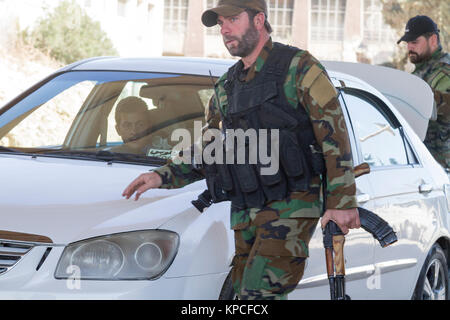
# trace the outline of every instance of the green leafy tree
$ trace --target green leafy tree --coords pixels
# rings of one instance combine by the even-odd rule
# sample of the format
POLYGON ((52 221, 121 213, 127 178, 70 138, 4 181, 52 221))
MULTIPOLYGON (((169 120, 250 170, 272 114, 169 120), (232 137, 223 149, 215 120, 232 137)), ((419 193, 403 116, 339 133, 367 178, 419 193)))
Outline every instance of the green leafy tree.
MULTIPOLYGON (((404 33, 406 24, 409 19, 417 15, 426 15, 433 19, 440 29, 440 37, 443 48, 448 52, 450 48, 450 44, 445 40, 449 39, 450 27, 448 23, 450 20, 450 1, 446 0, 381 0, 383 7, 383 14, 385 22, 397 31, 399 39, 404 33)), ((407 49, 403 46, 399 46, 394 59, 393 64, 400 69, 405 69, 407 62, 407 49)))
POLYGON ((26 40, 32 43, 35 47, 48 54, 56 60, 68 64, 78 60, 95 56, 118 55, 117 51, 114 47, 111 41, 100 27, 100 23, 91 19, 82 8, 73 1, 64 0, 52 11, 46 9, 43 17, 38 20, 35 28, 30 32, 26 31, 25 36, 26 40))

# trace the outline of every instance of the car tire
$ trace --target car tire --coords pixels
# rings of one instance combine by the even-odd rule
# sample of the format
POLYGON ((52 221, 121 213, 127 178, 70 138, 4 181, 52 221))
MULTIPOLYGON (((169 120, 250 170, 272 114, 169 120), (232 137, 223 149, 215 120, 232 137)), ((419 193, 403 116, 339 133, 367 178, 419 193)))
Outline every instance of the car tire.
POLYGON ((232 284, 231 271, 230 272, 227 276, 222 287, 219 297, 219 300, 238 300, 237 295, 236 295, 232 284))
POLYGON ((430 251, 422 268, 413 296, 413 300, 449 300, 448 286, 449 288, 448 267, 445 255, 441 247, 437 244, 435 244, 430 251))

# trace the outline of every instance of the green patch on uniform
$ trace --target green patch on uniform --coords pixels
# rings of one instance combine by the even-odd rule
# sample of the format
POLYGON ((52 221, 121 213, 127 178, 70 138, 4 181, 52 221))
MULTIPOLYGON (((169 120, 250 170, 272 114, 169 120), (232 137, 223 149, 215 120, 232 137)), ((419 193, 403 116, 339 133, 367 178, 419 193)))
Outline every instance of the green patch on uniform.
POLYGON ((232 285, 235 293, 239 295, 241 286, 241 283, 240 278, 239 278, 235 280, 232 285))
POLYGON ((254 241, 256 230, 256 226, 252 226, 247 229, 249 230, 242 230, 241 233, 243 240, 248 243, 252 243, 254 241))
POLYGON ((280 201, 274 202, 271 206, 271 208, 280 211, 280 218, 286 219, 287 218, 301 218, 299 217, 311 218, 320 217, 320 200, 312 201, 314 202, 308 201, 303 201, 299 199, 292 199, 289 201, 280 201))
POLYGON ((300 246, 302 247, 303 251, 306 255, 307 256, 309 256, 309 252, 308 247, 304 241, 302 240, 300 240, 300 246))
POLYGON ((334 184, 328 183, 327 186, 327 191, 328 193, 332 193, 337 189, 345 186, 345 184, 343 183, 332 183, 334 184))
POLYGON ((253 259, 251 264, 244 272, 242 283, 244 288, 248 290, 257 290, 261 292, 265 291, 270 292, 273 290, 273 284, 280 283, 281 285, 285 285, 286 279, 286 271, 271 265, 272 261, 270 257, 259 256, 255 256, 253 259))
POLYGON ((230 221, 231 229, 241 229, 248 226, 250 222, 250 218, 249 211, 247 210, 239 210, 241 211, 236 211, 231 213, 230 221))
POLYGON ((227 95, 224 86, 226 80, 228 76, 228 75, 227 71, 217 82, 215 86, 215 95, 214 99, 216 107, 220 108, 223 114, 227 114, 227 95), (217 106, 217 103, 219 103, 219 106, 217 106), (219 99, 219 101, 216 100, 219 99))
POLYGON ((256 72, 260 72, 261 71, 264 64, 265 64, 265 60, 260 56, 259 55, 255 63, 255 70, 256 72))
POLYGON ((329 155, 340 155, 341 150, 340 152, 339 146, 336 141, 331 140, 333 139, 329 139, 323 142, 323 153, 329 155))
MULTIPOLYGON (((271 290, 272 286, 270 286, 270 283, 280 283, 284 285, 288 282, 286 281, 282 281, 282 279, 287 277, 286 276, 287 272, 286 271, 271 265, 268 263, 265 269, 266 269, 265 272, 264 276, 269 278, 271 280, 267 282, 269 286, 267 287, 271 290)), ((268 288, 263 288, 266 289, 268 288)))
POLYGON ((336 177, 329 181, 327 181, 327 187, 330 192, 334 191, 336 188, 340 187, 344 187, 348 185, 353 184, 354 179, 354 175, 352 171, 348 170, 342 175, 337 177, 336 177))
POLYGON ((300 60, 300 55, 297 54, 292 60, 289 68, 285 83, 284 84, 284 89, 285 95, 289 103, 296 109, 297 109, 298 103, 298 96, 296 84, 296 79, 298 64, 300 60))
POLYGON ((191 171, 191 167, 188 165, 184 163, 183 163, 177 168, 180 168, 182 173, 185 174, 189 174, 191 171))
POLYGON ((433 76, 433 78, 429 81, 431 87, 436 89, 438 90, 440 89, 439 85, 442 85, 446 90, 448 87, 448 83, 450 80, 449 75, 444 73, 445 72, 436 72, 433 76))
POLYGON ((265 287, 264 289, 271 289, 267 284, 264 286, 263 277, 264 271, 266 264, 270 262, 270 259, 260 256, 255 256, 253 259, 251 264, 245 269, 242 282, 245 288, 251 290, 259 290, 265 287))

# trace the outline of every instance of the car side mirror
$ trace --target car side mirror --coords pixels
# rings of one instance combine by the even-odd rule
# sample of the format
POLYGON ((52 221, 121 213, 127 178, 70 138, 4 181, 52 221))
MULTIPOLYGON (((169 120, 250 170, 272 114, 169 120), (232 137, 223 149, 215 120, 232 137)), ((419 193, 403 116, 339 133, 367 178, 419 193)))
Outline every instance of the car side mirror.
POLYGON ((366 174, 369 174, 370 172, 370 168, 369 164, 364 162, 359 165, 355 167, 354 166, 354 170, 355 178, 357 178, 366 174))

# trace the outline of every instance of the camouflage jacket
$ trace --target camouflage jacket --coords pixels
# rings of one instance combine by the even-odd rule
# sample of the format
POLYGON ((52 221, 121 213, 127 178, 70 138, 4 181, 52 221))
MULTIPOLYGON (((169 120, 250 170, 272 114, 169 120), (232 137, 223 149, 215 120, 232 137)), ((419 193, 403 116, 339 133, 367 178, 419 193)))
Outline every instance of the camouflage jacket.
MULTIPOLYGON (((337 96, 337 92, 329 79, 323 66, 311 55, 306 51, 300 50, 293 59, 284 86, 285 94, 293 108, 298 108, 300 104, 304 106, 309 115, 317 141, 322 147, 327 169, 327 201, 326 208, 331 209, 347 209, 357 207, 355 193, 356 189, 350 145, 344 118, 337 96)), ((300 217, 317 218, 321 216, 320 177, 315 177, 312 182, 310 192, 294 192, 286 199, 265 204, 267 208, 275 210, 280 218, 289 218, 300 217)), ((167 165, 156 170, 161 176, 163 180, 162 188, 179 188, 193 182, 204 178, 203 173, 188 164, 176 165, 170 161, 167 165)), ((219 128, 221 119, 218 107, 226 112, 227 98, 224 87, 224 83, 227 78, 227 73, 219 79, 216 85, 220 106, 216 105, 214 97, 211 101, 205 113, 207 124, 204 128, 219 128)), ((247 73, 242 75, 244 81, 250 81, 262 68, 272 49, 272 40, 270 39, 261 52, 254 65, 249 68, 247 73)), ((242 211, 231 212, 231 227, 237 229, 241 225, 249 223, 251 215, 257 213, 260 209, 250 208, 242 211)))
POLYGON ((448 169, 450 165, 450 140, 449 142, 450 131, 450 54, 442 52, 442 49, 438 49, 429 60, 416 65, 416 69, 413 73, 421 78, 428 83, 433 90, 436 104, 437 118, 430 122, 426 137, 424 142, 432 154, 443 167, 448 169))

